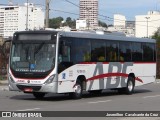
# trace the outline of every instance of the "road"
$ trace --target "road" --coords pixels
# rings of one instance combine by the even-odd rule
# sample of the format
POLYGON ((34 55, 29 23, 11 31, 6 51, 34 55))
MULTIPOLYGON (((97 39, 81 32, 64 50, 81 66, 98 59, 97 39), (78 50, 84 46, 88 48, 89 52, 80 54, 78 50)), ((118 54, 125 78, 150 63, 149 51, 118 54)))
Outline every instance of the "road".
MULTIPOLYGON (((68 95, 59 95, 49 94, 42 100, 37 100, 30 94, 25 94, 21 92, 6 91, 2 90, 0 92, 0 111, 160 111, 160 83, 152 83, 154 84, 150 84, 138 87, 135 88, 135 93, 132 95, 128 95, 120 94, 116 91, 113 91, 109 90, 103 91, 101 95, 94 95, 86 93, 84 94, 82 99, 77 100, 73 100, 68 97, 68 95)), ((90 119, 94 120, 92 118, 88 118, 86 119, 90 119)), ((104 119, 103 117, 98 120, 104 119)), ((132 120, 132 117, 128 119, 132 120)), ((93 118, 96 120, 97 118, 93 118)), ((121 119, 123 120, 124 119, 125 120, 125 118, 121 119)), ((141 119, 143 120, 143 118, 139 118, 141 119)), ((157 118, 153 118, 151 119, 155 119, 157 118)))

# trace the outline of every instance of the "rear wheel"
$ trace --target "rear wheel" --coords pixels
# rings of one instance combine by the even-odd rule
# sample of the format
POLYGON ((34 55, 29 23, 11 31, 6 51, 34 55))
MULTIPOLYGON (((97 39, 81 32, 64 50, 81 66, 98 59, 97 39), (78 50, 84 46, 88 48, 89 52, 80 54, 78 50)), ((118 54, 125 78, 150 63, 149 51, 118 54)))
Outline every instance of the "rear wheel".
POLYGON ((129 95, 133 93, 134 92, 135 82, 134 78, 130 76, 129 75, 126 87, 122 88, 119 88, 117 89, 120 94, 129 94, 129 95))
POLYGON ((134 92, 135 82, 134 78, 130 76, 128 78, 127 85, 125 89, 125 93, 128 94, 132 94, 134 92))
POLYGON ((81 99, 82 95, 82 86, 81 82, 78 81, 74 86, 74 92, 69 94, 71 98, 76 99, 81 99))
POLYGON ((34 92, 33 95, 36 99, 43 99, 45 95, 45 93, 42 93, 34 92))

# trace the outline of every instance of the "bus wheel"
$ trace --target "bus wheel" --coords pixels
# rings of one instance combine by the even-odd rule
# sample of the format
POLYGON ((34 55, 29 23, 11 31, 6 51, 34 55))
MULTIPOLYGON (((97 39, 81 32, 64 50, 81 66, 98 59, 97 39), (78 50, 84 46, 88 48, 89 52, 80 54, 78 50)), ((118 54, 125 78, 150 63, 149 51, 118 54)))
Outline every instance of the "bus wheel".
POLYGON ((42 93, 34 92, 33 95, 36 99, 43 99, 45 95, 45 93, 42 93))
POLYGON ((127 85, 125 89, 125 93, 128 94, 132 94, 134 90, 135 84, 134 78, 130 76, 128 78, 127 85))
POLYGON ((74 99, 81 99, 82 95, 82 86, 81 82, 77 82, 74 86, 74 92, 73 93, 69 93, 70 97, 74 99))

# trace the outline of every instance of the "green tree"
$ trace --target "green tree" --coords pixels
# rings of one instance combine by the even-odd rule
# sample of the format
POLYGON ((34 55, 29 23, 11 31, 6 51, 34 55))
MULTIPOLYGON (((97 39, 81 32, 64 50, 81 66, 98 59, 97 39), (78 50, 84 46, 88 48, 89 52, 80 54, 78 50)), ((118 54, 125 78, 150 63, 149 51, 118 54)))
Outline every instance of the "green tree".
POLYGON ((66 22, 64 23, 61 22, 65 20, 61 17, 56 17, 58 18, 53 18, 49 20, 49 27, 52 28, 56 28, 54 29, 60 28, 61 25, 65 26, 69 26, 70 28, 75 29, 76 27, 76 21, 74 18, 73 21, 71 17, 67 17, 66 20, 66 22))
POLYGON ((58 18, 53 18, 49 20, 49 27, 51 28, 55 28, 55 29, 60 27, 62 23, 63 20, 65 20, 61 17, 56 17, 58 18))
POLYGON ((71 17, 67 17, 66 19, 66 23, 65 21, 64 25, 68 26, 73 29, 77 28, 76 27, 76 20, 74 18, 73 21, 71 17))
POLYGON ((101 21, 97 22, 99 23, 99 26, 106 27, 107 28, 108 27, 106 23, 101 21))
POLYGON ((152 38, 155 39, 156 39, 157 45, 156 43, 157 51, 157 77, 160 78, 160 27, 155 33, 152 38))

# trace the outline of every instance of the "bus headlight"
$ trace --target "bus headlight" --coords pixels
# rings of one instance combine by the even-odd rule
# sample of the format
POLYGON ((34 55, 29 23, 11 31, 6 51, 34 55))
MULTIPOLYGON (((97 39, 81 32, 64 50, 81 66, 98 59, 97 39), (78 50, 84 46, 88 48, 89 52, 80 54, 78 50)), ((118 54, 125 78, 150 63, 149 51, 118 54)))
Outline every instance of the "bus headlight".
POLYGON ((13 83, 15 83, 14 79, 10 76, 12 75, 9 75, 9 80, 13 83))
POLYGON ((49 77, 44 84, 48 84, 52 83, 55 77, 55 75, 53 75, 49 77))

